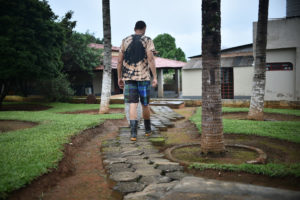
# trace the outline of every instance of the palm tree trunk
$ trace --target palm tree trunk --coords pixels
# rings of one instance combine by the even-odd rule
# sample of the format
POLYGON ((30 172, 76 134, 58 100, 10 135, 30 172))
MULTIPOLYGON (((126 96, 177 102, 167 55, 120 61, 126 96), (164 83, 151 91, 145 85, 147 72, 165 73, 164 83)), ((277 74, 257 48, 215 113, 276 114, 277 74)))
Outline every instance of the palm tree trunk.
POLYGON ((99 114, 109 113, 109 104, 111 93, 111 35, 110 14, 110 4, 109 0, 102 0, 102 4, 103 22, 104 45, 104 67, 102 79, 102 87, 101 98, 99 114))
POLYGON ((255 55, 254 60, 255 64, 254 69, 253 85, 252 90, 252 94, 250 103, 250 107, 248 115, 248 119, 261 120, 264 118, 263 114, 264 102, 266 75, 266 55, 267 35, 268 13, 268 8, 269 0, 259 0, 259 10, 257 26, 256 37, 254 48, 255 55))
POLYGON ((202 67, 203 65, 202 74, 202 123, 201 146, 201 152, 205 154, 212 153, 220 154, 225 152, 224 138, 223 135, 222 112, 221 85, 220 54, 221 42, 220 25, 221 21, 220 8, 220 0, 202 0, 202 67))

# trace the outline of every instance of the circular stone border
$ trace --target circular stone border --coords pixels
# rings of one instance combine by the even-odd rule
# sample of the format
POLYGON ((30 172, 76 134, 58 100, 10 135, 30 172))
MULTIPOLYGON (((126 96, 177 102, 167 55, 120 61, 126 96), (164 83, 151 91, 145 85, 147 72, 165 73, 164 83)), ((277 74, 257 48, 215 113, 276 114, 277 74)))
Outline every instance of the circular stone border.
MULTIPOLYGON (((247 150, 255 151, 259 156, 254 160, 245 161, 247 162, 245 163, 252 164, 266 164, 267 159, 267 155, 265 152, 258 148, 241 144, 225 144, 225 147, 231 147, 249 149, 247 150)), ((173 157, 172 154, 172 152, 176 149, 182 148, 184 147, 195 146, 197 145, 198 146, 202 144, 198 143, 189 143, 187 144, 182 144, 176 145, 172 147, 165 150, 165 155, 166 153, 167 158, 175 162, 177 162, 183 164, 189 164, 192 162, 183 161, 173 157)))

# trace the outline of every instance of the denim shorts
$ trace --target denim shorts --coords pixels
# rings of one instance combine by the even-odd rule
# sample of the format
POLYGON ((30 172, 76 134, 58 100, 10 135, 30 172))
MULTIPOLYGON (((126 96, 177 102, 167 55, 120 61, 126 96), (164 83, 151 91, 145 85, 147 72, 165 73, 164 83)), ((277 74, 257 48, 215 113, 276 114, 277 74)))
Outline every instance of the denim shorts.
POLYGON ((124 97, 125 103, 138 103, 140 99, 142 105, 146 106, 149 104, 150 98, 150 81, 139 81, 127 80, 126 82, 125 80, 124 93, 124 97))

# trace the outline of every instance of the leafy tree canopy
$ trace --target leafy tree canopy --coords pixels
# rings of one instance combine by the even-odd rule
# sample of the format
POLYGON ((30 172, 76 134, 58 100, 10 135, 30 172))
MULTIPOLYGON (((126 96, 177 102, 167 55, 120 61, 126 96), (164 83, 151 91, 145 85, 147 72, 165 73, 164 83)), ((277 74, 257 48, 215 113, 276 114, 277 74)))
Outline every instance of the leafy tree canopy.
POLYGON ((156 50, 159 52, 158 55, 160 57, 178 60, 179 61, 185 61, 186 63, 185 53, 183 52, 181 48, 176 48, 175 38, 170 35, 171 34, 163 33, 165 34, 160 34, 153 39, 155 40, 153 40, 156 50))
POLYGON ((102 60, 101 50, 89 47, 88 45, 91 43, 103 43, 101 39, 96 38, 93 34, 88 33, 83 33, 73 32, 71 36, 68 39, 66 44, 62 55, 62 59, 64 64, 64 68, 63 70, 67 72, 70 71, 85 71, 91 74, 92 74, 92 71, 95 67, 100 65, 102 60))
POLYGON ((66 30, 62 24, 56 22, 57 16, 54 14, 46 1, 32 0, 0 0, 1 5, 0 24, 1 22, 0 35, 0 50, 1 54, 0 67, 0 80, 17 79, 31 79, 55 77, 61 70, 63 66, 61 59, 61 55, 65 39, 66 30))

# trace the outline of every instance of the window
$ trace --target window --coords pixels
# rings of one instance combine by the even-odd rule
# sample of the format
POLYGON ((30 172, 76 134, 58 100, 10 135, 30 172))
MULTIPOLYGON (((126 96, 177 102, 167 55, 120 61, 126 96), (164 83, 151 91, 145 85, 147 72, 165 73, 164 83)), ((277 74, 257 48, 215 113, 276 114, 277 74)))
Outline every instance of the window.
POLYGON ((221 91, 222 99, 232 99, 234 98, 233 77, 233 68, 231 67, 222 67, 221 70, 221 91))
POLYGON ((280 63, 267 63, 266 66, 266 71, 292 71, 293 69, 293 64, 289 62, 284 62, 280 63))

